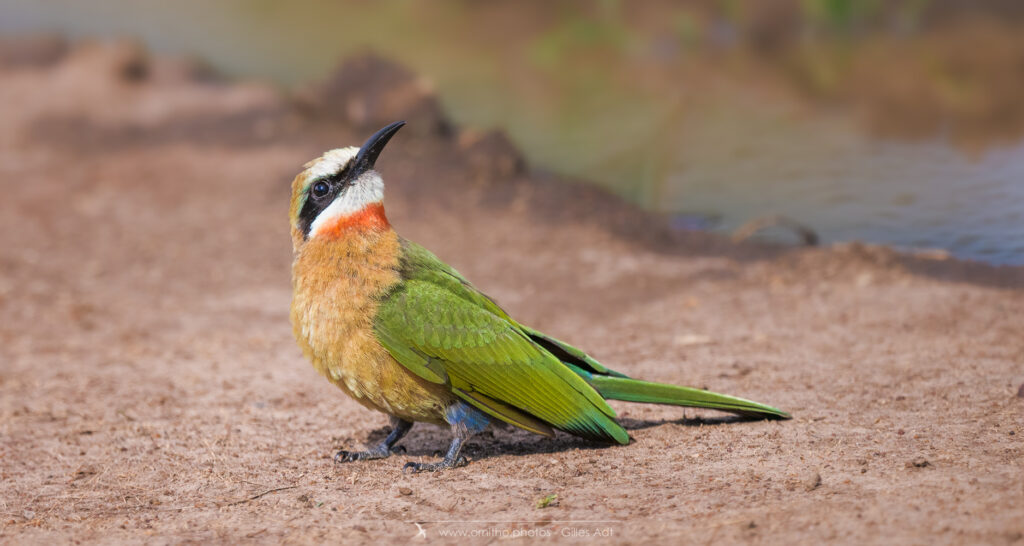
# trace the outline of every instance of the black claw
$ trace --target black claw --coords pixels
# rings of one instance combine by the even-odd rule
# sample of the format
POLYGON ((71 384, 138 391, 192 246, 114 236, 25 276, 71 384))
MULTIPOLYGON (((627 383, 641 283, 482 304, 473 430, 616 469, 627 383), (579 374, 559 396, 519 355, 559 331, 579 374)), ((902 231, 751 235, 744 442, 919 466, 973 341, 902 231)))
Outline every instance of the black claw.
POLYGON ((393 428, 383 442, 365 451, 353 451, 341 450, 336 453, 334 457, 334 463, 342 463, 367 460, 373 460, 386 458, 393 454, 400 452, 405 453, 406 449, 402 446, 394 446, 412 427, 414 423, 396 418, 392 418, 392 422, 393 428))
POLYGON ((340 450, 334 455, 334 463, 345 463, 366 460, 372 460, 385 458, 393 453, 390 451, 379 450, 357 451, 340 450))
POLYGON ((353 452, 345 450, 340 450, 335 454, 334 459, 334 463, 344 463, 357 461, 361 459, 363 454, 360 452, 353 452))
POLYGON ((404 475, 408 469, 412 469, 414 474, 426 471, 435 472, 451 468, 455 468, 465 466, 469 464, 469 460, 465 456, 461 456, 456 460, 445 459, 437 463, 423 463, 409 462, 404 465, 402 471, 404 475))

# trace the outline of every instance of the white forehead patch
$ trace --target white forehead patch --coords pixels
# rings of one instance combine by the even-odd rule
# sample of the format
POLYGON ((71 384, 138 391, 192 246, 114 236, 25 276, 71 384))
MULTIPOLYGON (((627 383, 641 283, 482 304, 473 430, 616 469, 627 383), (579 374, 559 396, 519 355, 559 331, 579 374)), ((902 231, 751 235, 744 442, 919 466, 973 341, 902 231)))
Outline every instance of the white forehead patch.
POLYGON ((307 170, 307 180, 311 181, 338 173, 349 161, 357 155, 359 148, 351 146, 349 147, 330 150, 326 152, 319 158, 311 162, 307 170))
POLYGON ((320 229, 328 229, 340 219, 360 211, 370 204, 382 202, 384 189, 383 180, 377 172, 371 170, 363 174, 351 185, 344 189, 333 202, 316 217, 310 228, 310 235, 314 237, 319 233, 320 229))

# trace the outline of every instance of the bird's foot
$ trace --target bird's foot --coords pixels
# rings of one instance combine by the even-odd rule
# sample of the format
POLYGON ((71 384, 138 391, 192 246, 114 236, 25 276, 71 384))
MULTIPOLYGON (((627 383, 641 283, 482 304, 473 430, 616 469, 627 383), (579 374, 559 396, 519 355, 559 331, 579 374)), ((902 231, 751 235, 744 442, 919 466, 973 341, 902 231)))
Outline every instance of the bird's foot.
POLYGON ((396 446, 392 448, 382 444, 365 451, 354 451, 340 450, 335 454, 333 459, 335 463, 344 463, 357 461, 381 459, 391 456, 392 454, 405 453, 406 451, 405 446, 396 446))
POLYGON ((467 465, 469 462, 465 456, 460 456, 456 459, 447 457, 442 461, 435 463, 424 463, 408 462, 403 467, 403 474, 411 469, 413 473, 418 473, 427 471, 431 472, 435 472, 447 469, 459 467, 467 465))

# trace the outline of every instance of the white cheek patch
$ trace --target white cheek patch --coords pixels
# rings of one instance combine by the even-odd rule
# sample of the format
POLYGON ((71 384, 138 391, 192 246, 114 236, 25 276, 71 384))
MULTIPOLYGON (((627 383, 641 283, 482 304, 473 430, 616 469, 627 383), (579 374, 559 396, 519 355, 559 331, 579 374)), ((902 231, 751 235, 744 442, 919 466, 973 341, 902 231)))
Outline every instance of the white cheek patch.
POLYGON ((321 229, 325 229, 336 224, 339 219, 344 218, 362 210, 369 204, 382 202, 384 186, 382 179, 376 171, 368 171, 361 176, 351 185, 344 189, 340 195, 325 209, 317 216, 311 225, 310 232, 311 236, 316 236, 321 229))

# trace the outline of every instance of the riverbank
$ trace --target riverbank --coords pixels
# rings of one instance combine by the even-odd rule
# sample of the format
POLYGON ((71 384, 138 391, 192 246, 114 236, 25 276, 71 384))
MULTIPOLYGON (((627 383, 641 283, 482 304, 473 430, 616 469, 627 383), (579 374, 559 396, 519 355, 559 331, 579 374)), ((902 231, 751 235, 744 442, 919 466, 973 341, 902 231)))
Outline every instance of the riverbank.
POLYGON ((806 249, 734 244, 717 235, 675 231, 666 219, 643 212, 590 185, 533 172, 501 135, 464 132, 446 120, 431 93, 412 75, 378 60, 351 63, 326 84, 291 96, 259 83, 221 81, 195 64, 150 56, 132 46, 40 44, 2 67, 0 145, 0 414, 3 539, 16 542, 257 541, 406 541, 422 526, 435 542, 465 542, 440 536, 444 530, 534 529, 560 536, 567 530, 608 530, 621 541, 684 538, 690 541, 1012 543, 1024 534, 1024 368, 1024 268, 995 267, 856 244, 806 249), (791 422, 741 422, 710 412, 614 403, 635 442, 608 448, 561 435, 553 440, 498 428, 469 442, 470 466, 435 475, 401 475, 401 465, 444 448, 447 432, 418 426, 403 443, 409 453, 378 462, 338 466, 330 461, 335 450, 376 439, 386 424, 319 378, 295 346, 288 321, 290 247, 286 217, 290 181, 303 163, 329 148, 359 143, 373 130, 399 117, 411 121, 380 161, 389 218, 401 233, 431 248, 522 321, 589 350, 597 359, 633 376, 704 387, 763 401, 793 412, 791 422))

